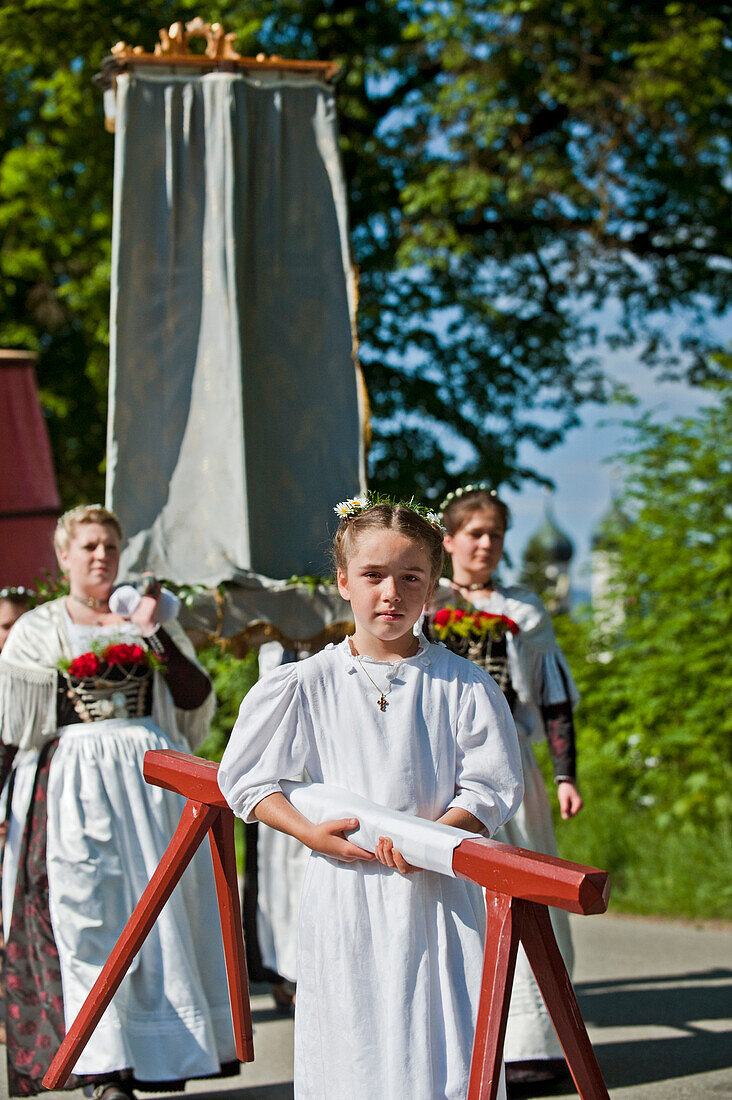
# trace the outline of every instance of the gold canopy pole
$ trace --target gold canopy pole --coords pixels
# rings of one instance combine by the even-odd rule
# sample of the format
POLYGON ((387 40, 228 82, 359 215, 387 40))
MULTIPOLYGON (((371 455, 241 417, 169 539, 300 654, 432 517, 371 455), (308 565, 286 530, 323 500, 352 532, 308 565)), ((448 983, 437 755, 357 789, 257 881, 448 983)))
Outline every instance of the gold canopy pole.
POLYGON ((114 110, 108 96, 114 97, 117 74, 137 67, 198 69, 204 71, 270 70, 319 75, 326 81, 331 81, 339 71, 339 63, 332 61, 298 60, 260 53, 253 57, 243 57, 234 48, 236 33, 225 31, 221 23, 208 23, 198 16, 186 23, 176 22, 167 29, 159 29, 159 40, 152 54, 140 46, 131 46, 121 41, 112 47, 111 54, 103 60, 101 72, 95 80, 105 91, 105 127, 113 133, 115 124, 114 110), (204 53, 191 52, 190 43, 196 39, 205 39, 206 45, 204 53))

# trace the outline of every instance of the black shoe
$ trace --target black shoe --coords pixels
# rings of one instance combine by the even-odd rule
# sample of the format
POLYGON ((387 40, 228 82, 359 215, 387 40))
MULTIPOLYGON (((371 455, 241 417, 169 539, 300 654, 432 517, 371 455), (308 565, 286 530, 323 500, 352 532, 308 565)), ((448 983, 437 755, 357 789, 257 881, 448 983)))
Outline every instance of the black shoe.
POLYGON ((287 987, 285 983, 271 984, 271 990, 275 1005, 275 1009, 278 1014, 284 1016, 293 1016, 295 996, 287 987))
POLYGON ((511 1090, 511 1095, 519 1096, 534 1095, 543 1091, 542 1086, 550 1086, 570 1077, 566 1061, 562 1058, 550 1058, 506 1063, 506 1082, 511 1090))
POLYGON ((93 1100, 136 1100, 134 1092, 122 1080, 113 1080, 105 1082, 101 1082, 94 1087, 93 1096, 93 1100))

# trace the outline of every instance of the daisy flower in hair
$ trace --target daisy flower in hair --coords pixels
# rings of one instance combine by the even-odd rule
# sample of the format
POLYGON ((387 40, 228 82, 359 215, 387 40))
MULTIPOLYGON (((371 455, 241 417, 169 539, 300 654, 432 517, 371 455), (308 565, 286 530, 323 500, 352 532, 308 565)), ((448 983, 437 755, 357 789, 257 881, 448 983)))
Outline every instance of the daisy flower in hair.
POLYGON ((441 516, 435 510, 430 510, 425 513, 424 518, 431 524, 444 532, 446 531, 442 523, 441 516))
POLYGON ((334 511, 339 518, 348 518, 358 514, 369 506, 368 496, 365 494, 347 499, 344 501, 340 502, 334 507, 334 511))

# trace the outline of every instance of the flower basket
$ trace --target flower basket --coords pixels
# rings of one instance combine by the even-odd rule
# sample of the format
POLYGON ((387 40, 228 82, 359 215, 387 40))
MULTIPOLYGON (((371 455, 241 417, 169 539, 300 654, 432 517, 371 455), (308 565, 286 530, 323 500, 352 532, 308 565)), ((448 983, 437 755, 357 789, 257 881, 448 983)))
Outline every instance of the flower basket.
POLYGON ((437 611, 430 620, 429 629, 432 636, 441 641, 454 652, 469 659, 484 668, 493 678, 506 696, 510 706, 514 705, 515 695, 511 684, 507 653, 507 634, 519 634, 519 626, 507 616, 477 610, 472 611, 452 606, 445 606, 437 611))
POLYGON ((161 666, 161 662, 148 650, 139 645, 119 643, 106 646, 102 651, 92 650, 62 665, 60 670, 67 684, 67 695, 82 722, 92 722, 110 718, 138 718, 147 714, 149 686, 154 669, 161 666))

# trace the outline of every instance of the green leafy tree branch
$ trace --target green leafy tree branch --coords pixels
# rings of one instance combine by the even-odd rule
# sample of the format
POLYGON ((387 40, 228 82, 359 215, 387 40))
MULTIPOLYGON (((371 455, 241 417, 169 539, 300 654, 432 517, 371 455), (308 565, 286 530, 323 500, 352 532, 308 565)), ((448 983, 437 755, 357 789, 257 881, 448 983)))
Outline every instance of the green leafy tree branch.
POLYGON ((625 490, 620 502, 631 522, 614 535, 608 598, 621 613, 606 620, 605 631, 569 624, 561 627, 583 695, 578 719, 591 755, 601 758, 606 782, 616 789, 629 812, 642 810, 657 827, 674 832, 704 828, 732 831, 732 730, 728 702, 732 688, 732 660, 728 646, 732 624, 732 468, 727 444, 732 430, 732 383, 721 384, 720 402, 697 415, 660 423, 648 416, 636 421, 624 456, 625 490))
POLYGON ((65 503, 100 496, 103 475, 113 143, 102 127, 101 97, 89 84, 103 57, 117 39, 151 48, 161 27, 199 13, 238 32, 241 52, 272 51, 286 56, 333 58, 342 63, 338 102, 355 259, 360 273, 359 334, 373 414, 372 485, 400 495, 439 499, 456 483, 477 478, 515 485, 542 472, 522 465, 518 450, 525 440, 550 449, 577 420, 584 402, 608 400, 614 389, 602 370, 599 324, 612 300, 621 314, 609 337, 614 347, 640 345, 646 363, 703 381, 710 373, 708 318, 725 311, 729 296, 730 41, 725 33, 732 5, 715 1, 663 5, 615 0, 459 0, 430 4, 396 0, 254 0, 213 6, 155 0, 143 8, 119 1, 102 8, 68 0, 0 10, 0 343, 39 350, 39 377, 65 503), (669 316, 682 328, 683 363, 667 334, 669 316))

